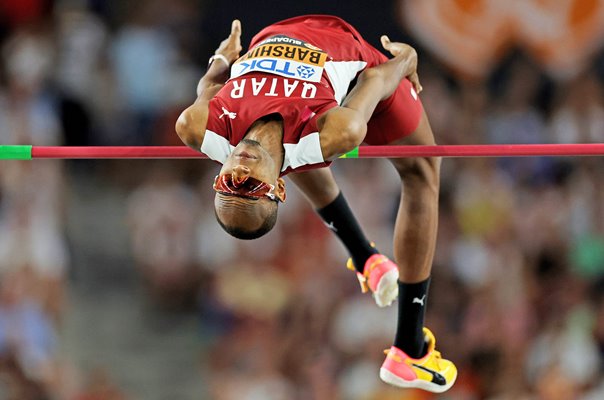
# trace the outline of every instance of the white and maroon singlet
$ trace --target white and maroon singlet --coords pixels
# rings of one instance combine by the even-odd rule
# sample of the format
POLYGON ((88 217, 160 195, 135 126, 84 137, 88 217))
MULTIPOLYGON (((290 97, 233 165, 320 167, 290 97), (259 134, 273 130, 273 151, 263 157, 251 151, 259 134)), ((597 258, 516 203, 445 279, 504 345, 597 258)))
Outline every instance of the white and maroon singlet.
MULTIPOLYGON (((322 158, 316 119, 326 111, 340 104, 358 73, 364 69, 385 62, 387 58, 366 42, 352 26, 337 17, 318 15, 292 18, 266 27, 253 38, 249 50, 231 66, 231 78, 209 103, 209 115, 201 151, 214 160, 223 163, 234 148, 244 137, 253 123, 259 119, 270 114, 279 114, 283 118, 285 155, 282 173, 328 165, 322 158)), ((392 97, 379 104, 369 124, 365 142, 371 144, 386 144, 393 140, 410 134, 418 124, 421 113, 421 104, 407 79, 403 81, 392 97), (391 108, 406 108, 396 113, 405 115, 394 116, 391 108), (396 129, 385 130, 385 121, 389 125, 398 125, 396 129), (376 129, 371 129, 373 120, 376 129)))

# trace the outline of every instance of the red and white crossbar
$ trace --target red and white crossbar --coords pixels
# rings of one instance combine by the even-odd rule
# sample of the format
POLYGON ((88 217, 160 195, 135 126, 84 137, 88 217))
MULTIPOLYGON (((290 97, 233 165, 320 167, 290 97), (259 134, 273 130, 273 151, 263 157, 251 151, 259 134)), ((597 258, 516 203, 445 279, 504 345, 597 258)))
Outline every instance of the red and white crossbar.
MULTIPOLYGON (((604 156, 604 143, 590 143, 588 144, 516 144, 494 145, 445 145, 423 146, 361 146, 348 153, 344 154, 339 158, 391 158, 414 157, 507 157, 530 156, 604 156)), ((203 154, 184 146, 41 146, 19 145, 0 145, 0 159, 9 160, 54 159, 179 159, 208 158, 203 154)))

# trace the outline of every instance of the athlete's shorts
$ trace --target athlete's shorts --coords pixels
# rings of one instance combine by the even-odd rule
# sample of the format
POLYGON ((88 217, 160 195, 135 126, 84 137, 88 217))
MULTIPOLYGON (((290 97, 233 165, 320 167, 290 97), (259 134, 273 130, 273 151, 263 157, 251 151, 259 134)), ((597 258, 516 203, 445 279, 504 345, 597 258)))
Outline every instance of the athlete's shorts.
MULTIPOLYGON (((367 68, 386 62, 388 58, 365 40, 353 26, 338 17, 327 15, 307 15, 287 19, 276 23, 266 28, 253 39, 252 45, 268 35, 286 32, 315 44, 336 60, 358 60, 367 62, 367 68)), ((422 103, 409 80, 404 79, 391 97, 379 103, 373 115, 368 124, 368 129, 364 142, 370 145, 386 145, 412 134, 417 128, 423 113, 422 103)))
POLYGON ((422 103, 409 80, 404 79, 391 97, 379 103, 368 124, 368 130, 364 142, 369 145, 386 145, 410 135, 417 129, 423 113, 423 108, 422 103))
MULTIPOLYGON (((364 142, 369 145, 386 145, 410 135, 416 130, 423 114, 423 106, 411 82, 407 79, 403 79, 392 96, 381 102, 377 106, 368 124, 368 130, 364 142)), ((368 67, 374 66, 388 61, 388 58, 382 53, 363 39, 357 31, 357 39, 363 47, 363 59, 368 62, 368 67)), ((343 21, 351 29, 355 32, 353 27, 343 21)))

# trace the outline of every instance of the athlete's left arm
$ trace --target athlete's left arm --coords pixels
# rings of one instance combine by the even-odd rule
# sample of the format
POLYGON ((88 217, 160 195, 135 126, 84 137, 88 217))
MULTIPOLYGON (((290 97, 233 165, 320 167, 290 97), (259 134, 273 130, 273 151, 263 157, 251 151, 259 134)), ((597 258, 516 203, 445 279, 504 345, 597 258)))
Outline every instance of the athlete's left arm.
POLYGON ((200 80, 197 86, 197 97, 194 103, 182 112, 176 123, 176 131, 183 143, 192 148, 199 151, 203 141, 208 117, 208 103, 218 92, 222 88, 229 77, 230 67, 233 62, 238 59, 242 49, 240 40, 241 34, 241 25, 239 20, 233 20, 230 35, 226 39, 222 41, 212 58, 205 74, 200 80))
POLYGON ((219 46, 211 60, 205 75, 200 80, 197 87, 197 95, 199 96, 205 91, 209 90, 216 93, 222 88, 229 77, 230 67, 239 57, 242 50, 241 41, 241 24, 239 20, 233 20, 229 36, 221 42, 219 46))
POLYGON ((394 57, 383 64, 367 69, 360 74, 356 85, 344 100, 341 106, 333 108, 320 117, 318 122, 320 131, 321 145, 324 159, 330 159, 354 149, 362 142, 365 136, 368 123, 378 103, 392 95, 403 79, 409 79, 418 93, 422 90, 417 73, 417 54, 414 48, 403 43, 391 42, 386 35, 381 37, 382 44, 394 57))

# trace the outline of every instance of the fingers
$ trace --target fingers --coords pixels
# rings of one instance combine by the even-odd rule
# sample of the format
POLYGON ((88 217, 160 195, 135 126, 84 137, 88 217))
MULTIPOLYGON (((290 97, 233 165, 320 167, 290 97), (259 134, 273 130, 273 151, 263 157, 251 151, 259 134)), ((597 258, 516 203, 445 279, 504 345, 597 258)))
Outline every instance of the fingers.
POLYGON ((389 50, 390 44, 391 42, 387 35, 382 35, 380 38, 382 45, 386 50, 389 50))
POLYGON ((241 22, 237 19, 236 19, 232 21, 231 31, 230 35, 233 36, 240 36, 241 34, 241 22))
MULTIPOLYGON (((393 56, 397 56, 403 54, 405 54, 405 50, 410 49, 414 55, 415 50, 409 46, 402 43, 392 43, 387 35, 382 35, 380 38, 381 43, 385 50, 389 51, 393 56)), ((415 91, 419 94, 423 89, 422 85, 420 83, 418 75, 416 69, 415 71, 417 62, 415 60, 415 67, 413 67, 413 72, 409 75, 407 77, 413 85, 415 91)))
POLYGON ((218 55, 223 55, 228 61, 229 65, 235 61, 239 56, 242 49, 241 46, 241 23, 238 19, 232 20, 231 29, 229 36, 223 40, 220 44, 218 48, 214 53, 218 55))
POLYGON ((423 88, 419 80, 419 78, 417 72, 414 72, 409 78, 417 94, 422 93, 420 92, 424 89, 423 88))

